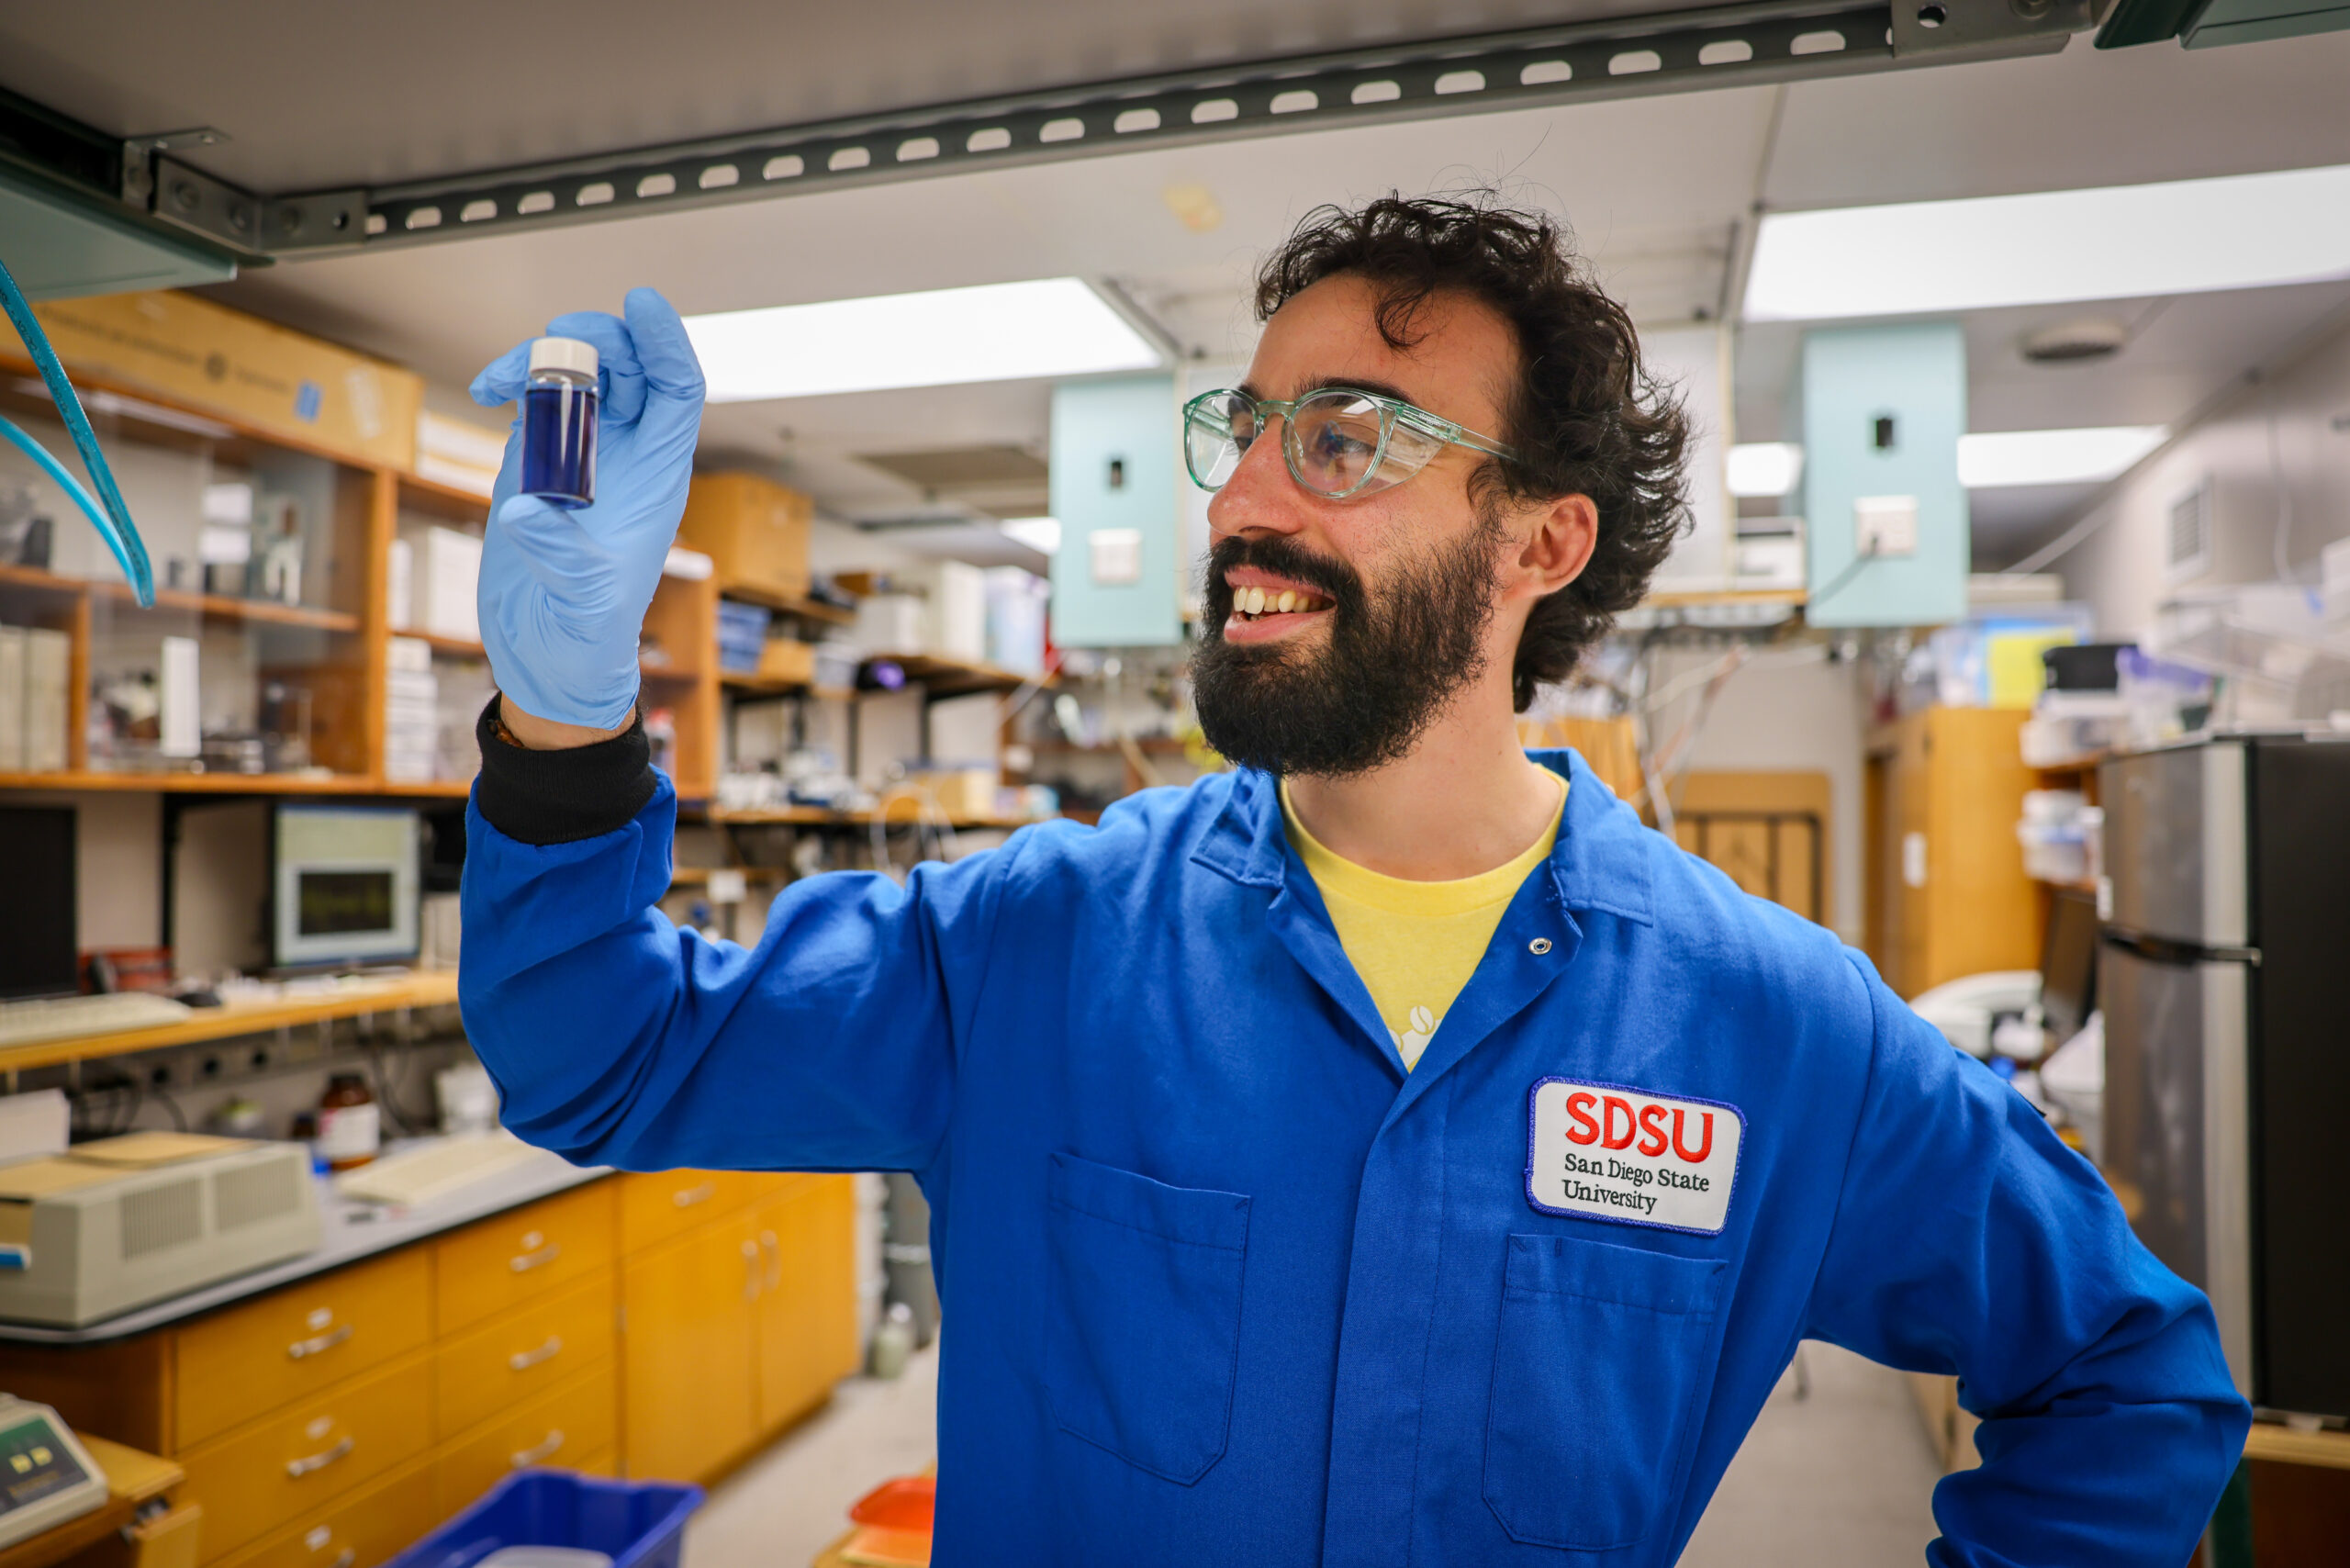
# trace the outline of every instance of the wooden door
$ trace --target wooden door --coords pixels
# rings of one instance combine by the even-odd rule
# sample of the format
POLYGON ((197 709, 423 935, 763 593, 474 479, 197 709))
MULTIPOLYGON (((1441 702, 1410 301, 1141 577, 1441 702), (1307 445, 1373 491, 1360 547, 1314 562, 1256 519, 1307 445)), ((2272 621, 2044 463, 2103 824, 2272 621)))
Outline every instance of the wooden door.
POLYGON ((854 1228, 856 1215, 853 1177, 827 1176, 809 1179, 754 1210, 753 1225, 761 1251, 762 1274, 756 1308, 757 1418, 760 1431, 771 1430, 826 1400, 835 1382, 853 1372, 857 1362, 854 1228))
POLYGON ((753 1312, 764 1260, 746 1219, 738 1215, 629 1258, 622 1267, 622 1450, 629 1477, 698 1482, 746 1446, 754 1435, 753 1312))

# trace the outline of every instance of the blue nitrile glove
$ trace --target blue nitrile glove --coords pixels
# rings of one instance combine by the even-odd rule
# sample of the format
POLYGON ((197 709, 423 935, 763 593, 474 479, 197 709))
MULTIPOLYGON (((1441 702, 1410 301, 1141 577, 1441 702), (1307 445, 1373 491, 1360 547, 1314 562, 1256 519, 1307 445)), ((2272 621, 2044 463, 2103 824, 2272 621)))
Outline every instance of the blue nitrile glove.
MULTIPOLYGON (((521 419, 516 420, 495 487, 478 588, 479 622, 496 684, 524 711, 542 720, 609 729, 629 724, 639 689, 639 633, 686 504, 705 388, 700 368, 679 315, 657 291, 641 286, 626 295, 621 319, 596 311, 560 315, 545 334, 589 342, 599 354, 596 501, 588 508, 568 510, 519 493, 521 419)), ((528 342, 491 363, 471 385, 475 401, 492 408, 520 398, 528 376, 528 342)))

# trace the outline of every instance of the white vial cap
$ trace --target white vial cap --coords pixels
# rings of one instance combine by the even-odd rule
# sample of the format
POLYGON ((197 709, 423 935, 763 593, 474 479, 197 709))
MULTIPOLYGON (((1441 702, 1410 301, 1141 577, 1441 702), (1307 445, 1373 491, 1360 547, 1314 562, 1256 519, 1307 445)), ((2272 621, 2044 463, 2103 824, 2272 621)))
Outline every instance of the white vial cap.
POLYGON ((567 371, 593 380, 598 375, 599 362, 597 349, 588 342, 562 337, 546 337, 532 341, 529 359, 529 371, 534 374, 543 370, 567 371))

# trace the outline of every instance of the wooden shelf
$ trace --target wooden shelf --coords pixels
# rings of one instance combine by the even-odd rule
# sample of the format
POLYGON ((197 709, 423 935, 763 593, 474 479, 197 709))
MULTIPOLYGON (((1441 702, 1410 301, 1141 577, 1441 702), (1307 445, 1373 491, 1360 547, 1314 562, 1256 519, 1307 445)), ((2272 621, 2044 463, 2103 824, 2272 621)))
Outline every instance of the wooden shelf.
POLYGON ((457 979, 454 971, 420 971, 408 976, 355 980, 333 991, 197 1010, 184 1021, 147 1029, 87 1036, 0 1048, 0 1071, 14 1071, 79 1060, 131 1054, 407 1008, 452 1004, 458 999, 457 979))
POLYGON ((2054 890, 2094 896, 2098 889, 2097 881, 2089 879, 2066 879, 2035 878, 2034 880, 2042 886, 2054 890))
MULTIPOLYGON (((1062 741, 1028 743, 1031 750, 1037 756, 1119 756, 1124 755, 1124 748, 1113 743, 1085 745, 1062 741)), ((1146 755, 1181 756, 1186 754, 1187 743, 1172 737, 1136 737, 1134 745, 1146 755)))
MULTIPOLYGON (((356 633, 362 627, 356 613, 245 598, 158 588, 154 610, 193 612, 207 620, 295 626, 341 633, 356 633)), ((81 579, 24 566, 0 566, 0 584, 65 599, 85 594, 136 608, 136 594, 129 584, 109 579, 81 579)))
POLYGON ((1640 601, 1640 609, 1672 609, 1713 606, 1783 606, 1800 607, 1807 601, 1807 590, 1800 588, 1771 588, 1652 593, 1640 601))
POLYGON ((2301 1431, 2273 1422, 2255 1421, 2250 1429, 2244 1450, 2244 1458, 2350 1470, 2350 1431, 2336 1430, 2301 1431))
POLYGON ((777 611, 831 625, 846 626, 854 624, 856 619, 856 610, 800 595, 780 594, 751 585, 721 581, 721 597, 758 605, 777 611))
MULTIPOLYGON (((867 655, 867 666, 883 661, 900 666, 911 683, 925 686, 933 697, 1013 690, 1030 683, 1030 678, 1000 666, 922 654, 878 654, 867 655)), ((1055 682, 1049 675, 1036 684, 1050 688, 1055 682)))
POLYGON ((714 871, 722 869, 735 869, 750 882, 760 883, 782 880, 791 875, 786 868, 772 867, 713 868, 700 867, 674 867, 672 878, 672 887, 700 886, 709 882, 714 871))
POLYGON ((394 628, 387 634, 394 638, 405 638, 426 643, 437 653, 469 658, 486 658, 486 647, 482 641, 431 633, 420 630, 394 628))
MULTIPOLYGON (((711 808, 705 817, 712 823, 744 825, 790 825, 869 827, 878 820, 888 825, 912 826, 932 820, 912 810, 887 806, 877 812, 846 812, 806 805, 787 805, 776 807, 738 809, 711 808)), ((956 830, 1013 829, 1041 819, 967 816, 948 818, 947 825, 956 830)))
POLYGON ((409 473, 398 473, 397 478, 402 503, 459 521, 478 523, 487 521, 490 505, 489 498, 409 473))
POLYGON ((387 784, 367 775, 252 774, 174 771, 118 771, 84 769, 43 772, 0 772, 0 790, 37 790, 138 791, 162 793, 225 793, 343 795, 396 792, 411 787, 387 784))

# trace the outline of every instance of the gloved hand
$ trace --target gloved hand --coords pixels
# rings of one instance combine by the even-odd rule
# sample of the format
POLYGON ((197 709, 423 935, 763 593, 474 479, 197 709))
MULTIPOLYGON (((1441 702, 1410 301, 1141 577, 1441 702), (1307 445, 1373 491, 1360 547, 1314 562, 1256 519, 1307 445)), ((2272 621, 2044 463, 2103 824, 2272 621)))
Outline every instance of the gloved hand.
MULTIPOLYGON (((638 636, 686 504, 704 392, 702 374, 681 319, 660 293, 642 287, 628 292, 621 319, 596 311, 567 314, 550 321, 547 333, 593 343, 600 358, 595 503, 569 510, 519 493, 521 421, 518 414, 493 494, 478 589, 480 628, 498 687, 535 718, 611 730, 629 724, 639 687, 638 636)), ((529 344, 525 342, 489 364, 471 385, 475 401, 492 408, 520 398, 528 376, 529 344)))

